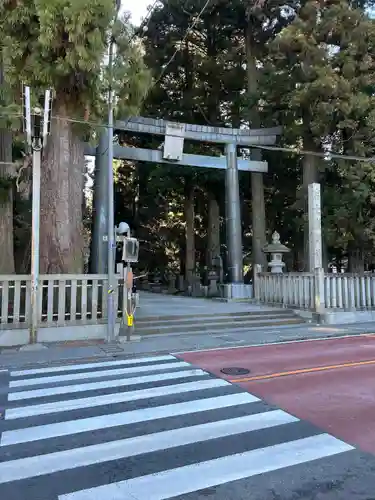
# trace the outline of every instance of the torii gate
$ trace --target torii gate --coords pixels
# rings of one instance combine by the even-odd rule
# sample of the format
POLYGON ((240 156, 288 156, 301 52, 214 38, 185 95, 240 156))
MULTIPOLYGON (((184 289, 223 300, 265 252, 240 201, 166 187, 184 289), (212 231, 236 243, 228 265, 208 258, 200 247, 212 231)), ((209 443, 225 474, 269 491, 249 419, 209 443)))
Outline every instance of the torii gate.
MULTIPOLYGON (((224 127, 216 127, 179 123, 149 118, 134 117, 126 121, 117 121, 114 126, 115 131, 120 130, 136 133, 145 133, 164 136, 163 150, 156 150, 118 146, 114 146, 114 157, 120 159, 128 159, 136 161, 163 163, 208 168, 226 169, 226 207, 228 262, 229 274, 231 283, 243 283, 243 261, 238 170, 263 173, 268 171, 267 162, 246 160, 237 157, 236 146, 249 147, 259 145, 271 145, 275 143, 278 136, 281 132, 281 127, 256 129, 236 129, 224 127), (188 154, 183 154, 184 138, 201 142, 224 144, 227 158, 188 154)), ((92 260, 95 267, 92 272, 107 273, 107 256, 108 248, 104 238, 108 233, 107 223, 108 219, 107 184, 108 162, 106 158, 106 152, 108 143, 106 131, 101 136, 96 152, 95 197, 95 211, 92 248, 92 260)), ((87 145, 84 154, 94 156, 95 149, 87 145)))

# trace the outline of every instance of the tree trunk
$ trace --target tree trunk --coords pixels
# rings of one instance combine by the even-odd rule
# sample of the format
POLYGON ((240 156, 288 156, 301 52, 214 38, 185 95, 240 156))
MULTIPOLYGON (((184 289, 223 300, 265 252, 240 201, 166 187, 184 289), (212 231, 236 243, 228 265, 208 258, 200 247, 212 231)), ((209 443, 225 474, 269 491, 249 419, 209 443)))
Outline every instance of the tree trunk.
POLYGON ((365 269, 364 252, 354 244, 348 244, 348 272, 352 273, 363 274, 365 269))
POLYGON ((208 268, 212 268, 212 263, 214 258, 220 255, 220 212, 219 205, 215 196, 211 192, 208 195, 208 227, 207 264, 208 268))
MULTIPOLYGON (((263 173, 251 172, 251 179, 252 203, 252 242, 253 266, 260 264, 266 270, 267 262, 266 256, 262 250, 266 243, 266 226, 265 205, 264 192, 263 173)), ((256 57, 254 49, 254 42, 252 36, 252 28, 249 21, 246 31, 246 47, 247 69, 247 84, 249 97, 257 93, 258 89, 258 70, 256 64, 256 57)), ((249 109, 249 123, 251 128, 260 128, 260 114, 255 106, 249 109)), ((251 153, 251 159, 259 161, 263 158, 260 149, 254 149, 251 153)))
POLYGON ((188 286, 192 286, 193 282, 193 278, 195 270, 195 238, 194 217, 195 219, 194 200, 195 200, 194 193, 195 190, 193 186, 187 186, 185 192, 184 213, 185 211, 185 227, 186 249, 185 274, 186 284, 188 286))
MULTIPOLYGON (((52 120, 51 135, 48 139, 47 146, 42 164, 41 183, 41 220, 40 243, 40 273, 67 273, 78 274, 83 272, 84 260, 84 245, 82 204, 83 198, 85 161, 84 160, 84 146, 72 129, 72 123, 66 119, 52 120)), ((63 105, 56 110, 58 116, 67 116, 67 112, 63 105)))
MULTIPOLYGON (((11 274, 15 273, 14 262, 13 210, 13 187, 10 182, 11 178, 14 174, 12 163, 12 132, 3 128, 0 132, 0 274, 11 274)), ((0 85, 4 84, 4 72, 2 64, 2 58, 0 53, 0 85)))
POLYGON ((16 274, 30 274, 31 264, 31 230, 25 234, 25 242, 27 238, 27 243, 23 246, 19 245, 15 245, 14 255, 15 265, 15 270, 16 274))

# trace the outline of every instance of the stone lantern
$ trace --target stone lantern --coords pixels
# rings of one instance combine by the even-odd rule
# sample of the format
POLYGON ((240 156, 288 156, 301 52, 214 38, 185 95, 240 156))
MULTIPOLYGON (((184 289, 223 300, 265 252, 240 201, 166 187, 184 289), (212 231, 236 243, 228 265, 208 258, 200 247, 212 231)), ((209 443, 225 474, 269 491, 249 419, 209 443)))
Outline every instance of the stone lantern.
POLYGON ((272 243, 268 244, 263 248, 263 252, 271 255, 271 259, 268 265, 271 273, 282 273, 284 268, 285 264, 282 259, 283 259, 283 254, 290 252, 290 249, 288 248, 280 242, 280 235, 275 231, 272 235, 272 243))

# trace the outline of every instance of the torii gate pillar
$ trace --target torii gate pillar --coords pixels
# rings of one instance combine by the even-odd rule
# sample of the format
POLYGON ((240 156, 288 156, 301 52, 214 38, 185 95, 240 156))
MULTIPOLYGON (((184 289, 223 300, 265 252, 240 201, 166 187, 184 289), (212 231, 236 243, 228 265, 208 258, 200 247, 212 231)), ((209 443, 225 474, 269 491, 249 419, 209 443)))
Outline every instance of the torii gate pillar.
POLYGON ((232 143, 226 145, 227 168, 226 169, 226 223, 228 258, 228 263, 229 279, 230 283, 243 283, 243 262, 242 239, 242 233, 239 186, 238 170, 236 145, 232 143))

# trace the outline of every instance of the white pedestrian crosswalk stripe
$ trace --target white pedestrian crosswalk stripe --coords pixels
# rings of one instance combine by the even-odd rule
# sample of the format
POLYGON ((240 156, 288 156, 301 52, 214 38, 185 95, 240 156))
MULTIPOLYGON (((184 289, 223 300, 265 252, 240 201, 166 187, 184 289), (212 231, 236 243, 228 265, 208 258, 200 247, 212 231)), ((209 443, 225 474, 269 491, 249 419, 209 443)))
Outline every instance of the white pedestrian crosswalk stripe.
MULTIPOLYGON (((143 359, 130 359, 111 361, 99 362, 84 364, 74 364, 69 366, 63 365, 65 366, 52 367, 33 369, 18 371, 12 371, 10 375, 14 377, 21 376, 36 375, 40 374, 53 373, 74 371, 81 370, 91 369, 106 368, 117 366, 123 366, 136 364, 140 363, 145 362, 143 357, 143 359)), ((147 357, 147 363, 155 362, 168 361, 176 361, 176 358, 170 355, 165 356, 147 357)))
POLYGON ((257 415, 252 415, 189 427, 106 443, 60 452, 52 453, 41 456, 22 459, 0 464, 0 482, 7 482, 19 479, 47 474, 58 471, 68 469, 72 467, 84 466, 142 454, 147 452, 170 448, 200 441, 205 441, 219 437, 239 434, 250 430, 263 429, 282 424, 297 421, 296 418, 280 410, 266 412, 263 418, 259 419, 257 415))
POLYGON ((176 416, 203 411, 250 403, 254 401, 254 397, 245 393, 236 394, 186 402, 156 407, 150 411, 147 407, 146 409, 123 412, 77 420, 72 420, 11 431, 5 431, 2 436, 1 442, 1 446, 34 441, 86 432, 129 424, 137 422, 142 422, 176 416))
POLYGON ((315 437, 303 439, 289 443, 285 443, 232 456, 227 456, 214 460, 162 472, 149 476, 145 476, 121 482, 59 496, 59 500, 87 500, 100 499, 123 500, 129 498, 140 500, 163 500, 212 486, 218 485, 271 471, 347 451, 349 446, 342 442, 338 444, 336 439, 326 434, 315 437))
POLYGON ((49 388, 37 389, 25 391, 21 391, 9 394, 9 401, 14 401, 24 399, 38 398, 47 396, 51 396, 61 394, 65 394, 118 387, 134 385, 151 382, 155 382, 163 380, 175 380, 177 379, 193 377, 204 374, 203 370, 197 370, 189 370, 153 375, 148 375, 139 377, 135 377, 123 379, 107 380, 105 382, 83 383, 77 385, 61 386, 49 388))
POLYGON ((192 493, 205 488, 213 487, 344 453, 354 449, 350 445, 320 431, 282 410, 271 407, 256 397, 229 383, 172 356, 167 355, 15 371, 10 372, 8 401, 4 417, 0 424, 0 498, 15 498, 28 488, 28 500, 162 500, 192 493), (107 473, 113 464, 113 473, 107 473))
POLYGON ((153 388, 136 391, 98 396, 80 399, 76 399, 51 403, 39 404, 16 408, 7 410, 5 419, 14 419, 31 416, 85 408, 130 401, 173 394, 197 391, 217 387, 221 387, 228 384, 226 381, 218 379, 212 379, 161 387, 153 388))
MULTIPOLYGON (((165 364, 157 365, 143 366, 127 368, 121 368, 95 372, 84 372, 72 374, 33 378, 29 378, 11 381, 9 385, 12 388, 45 384, 49 384, 77 380, 100 378, 107 376, 116 376, 125 375, 133 373, 141 373, 143 372, 165 370, 165 364)), ((170 363, 168 368, 181 368, 189 366, 186 362, 177 362, 175 363, 170 363)))

